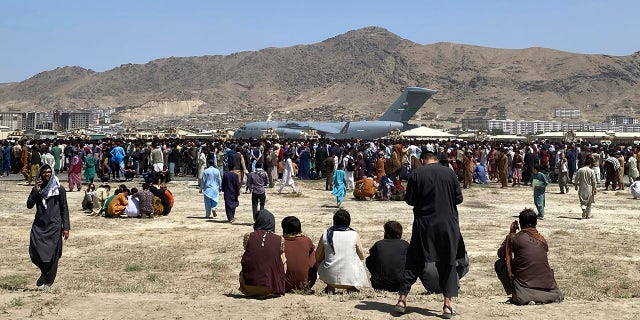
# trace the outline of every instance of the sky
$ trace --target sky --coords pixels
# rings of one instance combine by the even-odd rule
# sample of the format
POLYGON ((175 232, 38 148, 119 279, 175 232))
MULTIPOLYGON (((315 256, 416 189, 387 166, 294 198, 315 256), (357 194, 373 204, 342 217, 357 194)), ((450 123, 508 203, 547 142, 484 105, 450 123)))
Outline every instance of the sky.
POLYGON ((107 0, 1 0, 0 5, 0 83, 21 81, 41 72, 65 66, 78 66, 101 72, 129 63, 146 63, 157 58, 231 54, 235 52, 316 43, 348 31, 370 26, 382 27, 403 38, 422 44, 449 42, 499 48, 513 48, 542 47, 587 54, 629 55, 640 50, 640 0, 595 1, 591 0, 540 0, 536 1, 512 0, 438 0, 391 1, 329 0, 316 1, 290 0, 229 1, 225 0, 107 0))

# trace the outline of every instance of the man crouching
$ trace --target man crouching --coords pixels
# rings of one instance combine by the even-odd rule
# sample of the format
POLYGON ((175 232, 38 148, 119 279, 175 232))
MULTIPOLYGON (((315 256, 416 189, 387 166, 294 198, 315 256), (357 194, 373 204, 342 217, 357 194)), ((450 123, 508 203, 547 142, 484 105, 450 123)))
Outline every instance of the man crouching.
POLYGON ((514 221, 511 225, 509 233, 497 252, 499 259, 495 264, 495 269, 498 277, 507 293, 512 295, 510 302, 519 305, 524 305, 532 303, 542 304, 544 303, 559 302, 563 300, 563 293, 558 289, 553 270, 549 267, 548 256, 548 245, 545 239, 536 229, 537 221, 537 215, 533 210, 527 208, 520 212, 519 220, 522 231, 516 232, 519 228, 518 221, 514 221))

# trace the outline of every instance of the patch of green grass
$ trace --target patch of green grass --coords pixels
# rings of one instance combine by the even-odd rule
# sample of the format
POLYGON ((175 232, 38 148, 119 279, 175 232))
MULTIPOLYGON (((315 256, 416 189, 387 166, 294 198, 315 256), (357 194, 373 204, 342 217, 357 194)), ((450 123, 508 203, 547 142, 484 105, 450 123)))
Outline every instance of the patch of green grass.
POLYGON ((552 233, 554 235, 563 236, 567 236, 571 234, 571 233, 566 230, 562 229, 561 230, 557 230, 552 233))
POLYGON ((133 264, 131 265, 127 265, 125 268, 125 272, 138 272, 143 270, 143 269, 142 265, 137 264, 133 264))
POLYGON ((20 307, 24 305, 24 301, 19 297, 14 297, 8 302, 7 306, 10 307, 20 307))
POLYGON ((291 192, 291 193, 280 194, 284 197, 289 198, 306 198, 307 196, 301 192, 299 191, 295 193, 291 192))
POLYGON ((588 265, 584 267, 583 266, 581 273, 582 275, 586 277, 591 278, 595 277, 601 274, 601 267, 596 265, 588 265))
POLYGON ((29 281, 26 275, 20 274, 11 275, 5 276, 0 277, 0 288, 7 290, 18 290, 25 289, 29 281))
POLYGON ((146 279, 151 282, 160 282, 161 280, 159 275, 154 273, 151 273, 147 275, 146 279))
POLYGON ((210 263, 211 272, 211 276, 212 278, 216 278, 222 275, 226 269, 226 264, 220 261, 214 260, 214 261, 210 263))

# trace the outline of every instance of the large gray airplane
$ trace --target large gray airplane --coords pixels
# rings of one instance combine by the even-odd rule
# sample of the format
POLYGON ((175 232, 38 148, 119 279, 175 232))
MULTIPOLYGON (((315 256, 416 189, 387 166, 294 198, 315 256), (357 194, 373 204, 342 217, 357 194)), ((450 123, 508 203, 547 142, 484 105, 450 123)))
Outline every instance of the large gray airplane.
POLYGON ((310 133, 315 131, 320 136, 335 139, 373 139, 387 136, 394 130, 407 130, 416 126, 408 124, 408 121, 436 91, 429 89, 417 87, 404 87, 400 96, 386 111, 378 120, 339 122, 311 122, 289 121, 265 121, 248 123, 238 128, 234 133, 234 137, 239 139, 260 138, 275 132, 281 138, 293 138, 298 139, 308 137, 310 133))

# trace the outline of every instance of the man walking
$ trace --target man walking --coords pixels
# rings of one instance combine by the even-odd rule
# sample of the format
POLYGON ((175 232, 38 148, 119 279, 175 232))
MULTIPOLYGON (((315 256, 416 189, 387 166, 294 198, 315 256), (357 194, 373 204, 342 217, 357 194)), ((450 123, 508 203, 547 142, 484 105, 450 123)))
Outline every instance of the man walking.
POLYGON ((215 210, 217 207, 219 199, 219 193, 222 181, 220 173, 218 169, 214 165, 213 159, 209 159, 207 162, 208 168, 204 170, 203 175, 201 187, 201 191, 204 195, 205 213, 205 218, 209 218, 212 214, 215 218, 217 215, 215 210))
POLYGON ((252 207, 254 222, 257 218, 258 212, 264 209, 266 198, 266 193, 265 188, 269 182, 269 178, 266 171, 262 170, 262 162, 256 162, 255 166, 256 170, 253 172, 249 173, 247 180, 247 187, 250 188, 252 195, 252 207), (260 204, 260 208, 258 211, 258 202, 260 204))
POLYGON ((409 178, 406 190, 405 202, 413 206, 414 218, 411 239, 407 253, 403 282, 395 308, 397 312, 404 313, 406 306, 406 297, 411 287, 423 270, 427 262, 435 262, 439 277, 439 283, 443 293, 444 301, 442 317, 448 319, 454 316, 455 312, 452 307, 452 297, 458 296, 459 282, 458 275, 456 271, 456 259, 464 257, 465 251, 464 243, 460 232, 457 207, 464 199, 455 173, 447 167, 439 165, 436 155, 432 152, 424 151, 421 155, 422 166, 413 171, 409 178))
POLYGON ((591 168, 593 162, 591 158, 586 158, 583 166, 575 174, 573 182, 577 191, 582 211, 582 219, 588 219, 592 217, 591 212, 591 205, 595 202, 594 198, 596 193, 596 185, 597 181, 595 173, 591 168))

